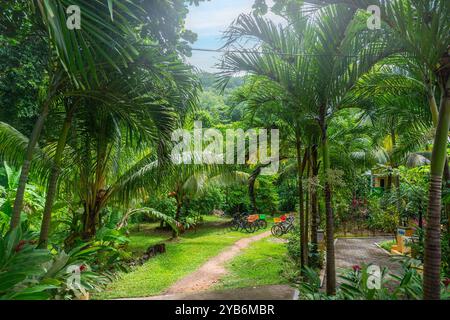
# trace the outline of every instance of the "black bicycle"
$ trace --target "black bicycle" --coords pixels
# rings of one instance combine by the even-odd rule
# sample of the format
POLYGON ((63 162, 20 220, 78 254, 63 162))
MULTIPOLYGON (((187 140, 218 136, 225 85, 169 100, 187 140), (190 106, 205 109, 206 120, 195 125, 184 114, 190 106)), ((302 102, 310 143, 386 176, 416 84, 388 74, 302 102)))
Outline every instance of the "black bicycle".
POLYGON ((294 217, 292 216, 288 217, 287 217, 285 221, 282 221, 272 226, 271 231, 272 235, 278 237, 279 237, 286 234, 292 230, 293 230, 294 226, 294 217))
POLYGON ((248 213, 244 213, 240 214, 235 214, 232 221, 231 220, 230 230, 233 231, 240 231, 238 230, 244 231, 248 233, 253 233, 261 229, 267 228, 267 222, 263 219, 259 218, 255 220, 251 221, 250 221, 248 213))

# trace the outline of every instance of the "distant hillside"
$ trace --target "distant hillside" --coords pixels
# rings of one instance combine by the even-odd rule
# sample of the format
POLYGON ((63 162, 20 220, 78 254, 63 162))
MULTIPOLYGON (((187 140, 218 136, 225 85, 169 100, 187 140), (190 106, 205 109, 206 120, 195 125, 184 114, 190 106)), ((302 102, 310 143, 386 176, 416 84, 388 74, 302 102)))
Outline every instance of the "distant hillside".
MULTIPOLYGON (((208 91, 211 90, 215 91, 215 86, 216 76, 211 73, 203 72, 198 75, 202 84, 203 88, 203 89, 208 91)), ((243 85, 245 77, 235 77, 231 78, 227 87, 228 90, 231 90, 242 85, 243 85)))

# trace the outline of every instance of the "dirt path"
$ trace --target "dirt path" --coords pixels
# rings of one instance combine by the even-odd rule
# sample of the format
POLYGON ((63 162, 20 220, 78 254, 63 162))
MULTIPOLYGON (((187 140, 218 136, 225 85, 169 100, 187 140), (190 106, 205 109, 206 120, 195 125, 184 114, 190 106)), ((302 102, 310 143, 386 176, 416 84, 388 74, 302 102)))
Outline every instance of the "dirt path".
POLYGON ((165 295, 180 294, 199 292, 207 290, 216 283, 226 274, 225 264, 237 255, 244 249, 248 247, 252 243, 270 236, 272 232, 269 231, 247 238, 240 239, 232 246, 208 261, 197 270, 177 282, 164 292, 165 295))
POLYGON ((268 286, 253 287, 214 291, 205 291, 193 293, 182 293, 148 297, 144 298, 124 299, 122 300, 232 300, 236 301, 243 300, 297 300, 298 294, 297 290, 287 285, 270 285, 268 286))

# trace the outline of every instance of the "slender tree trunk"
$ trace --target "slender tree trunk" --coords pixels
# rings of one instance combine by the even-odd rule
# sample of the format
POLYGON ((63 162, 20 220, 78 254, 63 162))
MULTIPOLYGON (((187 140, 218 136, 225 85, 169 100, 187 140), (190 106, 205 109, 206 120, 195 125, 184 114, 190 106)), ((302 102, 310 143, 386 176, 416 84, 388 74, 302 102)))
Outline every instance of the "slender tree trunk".
POLYGON ((34 125, 33 130, 30 137, 27 148, 24 162, 22 166, 21 172, 12 214, 10 224, 10 228, 11 230, 19 226, 21 213, 23 209, 24 196, 33 157, 35 148, 38 142, 41 133, 44 126, 45 121, 49 113, 50 103, 50 98, 44 104, 41 111, 40 115, 34 125))
MULTIPOLYGON (((393 160, 392 158, 392 168, 394 172, 392 177, 394 181, 393 183, 395 188, 396 196, 396 203, 397 211, 399 215, 399 225, 403 224, 402 223, 401 212, 401 200, 400 181, 400 177, 395 171, 398 167, 398 165, 394 158, 393 160)), ((391 137, 393 150, 395 149, 396 145, 396 134, 394 129, 392 129, 391 132, 391 137)))
POLYGON ((71 110, 67 113, 59 139, 57 146, 56 152, 54 158, 47 189, 46 199, 41 227, 39 242, 39 248, 46 248, 48 243, 48 239, 50 227, 52 210, 57 191, 58 180, 61 168, 60 168, 62 156, 66 145, 68 135, 71 127, 73 114, 74 110, 71 110))
POLYGON ((303 191, 302 174, 301 169, 302 165, 301 150, 301 143, 299 134, 297 132, 296 137, 296 143, 297 165, 297 175, 299 207, 300 234, 300 261, 301 267, 305 266, 304 251, 304 232, 303 234, 304 226, 304 214, 303 191))
MULTIPOLYGON (((317 236, 318 228, 318 216, 317 218, 318 213, 317 192, 316 186, 312 186, 311 189, 311 236, 312 250, 314 250, 314 253, 317 253, 318 247, 318 234, 317 236)), ((312 176, 315 182, 318 175, 317 158, 317 146, 312 146, 311 160, 312 176)))
POLYGON ((427 217, 427 224, 425 230, 424 272, 424 299, 429 300, 436 300, 440 299, 440 276, 441 256, 440 229, 441 205, 442 177, 447 156, 447 146, 450 121, 450 84, 449 77, 450 71, 448 67, 440 71, 440 82, 442 85, 442 92, 441 105, 439 113, 439 120, 436 132, 432 155, 431 168, 431 177, 429 193, 429 201, 427 217))
MULTIPOLYGON (((310 205, 310 192, 311 190, 310 183, 308 180, 307 191, 305 197, 305 209, 306 207, 305 214, 305 227, 304 232, 305 236, 306 254, 306 262, 308 266, 310 266, 309 255, 309 233, 310 205)), ((308 153, 308 160, 306 170, 306 176, 309 180, 310 174, 310 168, 309 161, 310 157, 308 153)))
MULTIPOLYGON (((177 198, 177 206, 175 220, 177 224, 176 228, 179 229, 178 226, 178 225, 181 215, 182 201, 179 201, 177 198)), ((172 237, 173 239, 177 239, 178 237, 178 230, 175 230, 175 228, 172 232, 172 237)))
POLYGON ((430 111, 432 116, 433 126, 437 127, 438 124, 439 114, 435 97, 435 94, 430 80, 426 79, 428 80, 425 80, 425 85, 427 89, 427 94, 429 105, 430 111))
POLYGON ((325 106, 321 106, 320 121, 322 137, 321 137, 323 157, 323 166, 325 181, 324 195, 326 215, 326 291, 328 295, 335 295, 336 291, 336 279, 335 262, 334 239, 334 220, 332 208, 332 193, 328 173, 330 166, 330 159, 328 141, 327 133, 326 112, 325 106))
POLYGON ((256 202, 255 185, 257 179, 261 172, 262 167, 260 166, 258 166, 252 173, 249 178, 249 195, 252 207, 252 209, 255 214, 258 213, 258 210, 256 202))

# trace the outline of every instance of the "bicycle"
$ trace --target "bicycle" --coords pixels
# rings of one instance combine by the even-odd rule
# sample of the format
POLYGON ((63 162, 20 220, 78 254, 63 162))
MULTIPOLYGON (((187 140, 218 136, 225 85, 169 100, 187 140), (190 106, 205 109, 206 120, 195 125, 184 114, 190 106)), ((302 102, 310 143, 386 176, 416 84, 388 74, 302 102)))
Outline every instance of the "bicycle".
POLYGON ((233 231, 246 230, 246 232, 248 228, 247 224, 247 220, 248 214, 246 213, 238 213, 234 215, 232 221, 231 220, 230 230, 233 231))
POLYGON ((274 219, 275 225, 272 226, 271 231, 272 235, 276 237, 279 237, 286 234, 291 231, 294 227, 294 217, 292 216, 288 217, 284 216, 281 217, 283 218, 276 218, 274 219))
POLYGON ((267 223, 265 220, 265 215, 249 215, 247 212, 242 214, 235 214, 231 222, 230 229, 232 231, 237 231, 241 230, 249 233, 253 233, 261 229, 267 228, 267 223))
POLYGON ((256 222, 258 226, 259 229, 266 229, 268 225, 266 220, 266 216, 264 215, 259 215, 259 219, 256 222))

